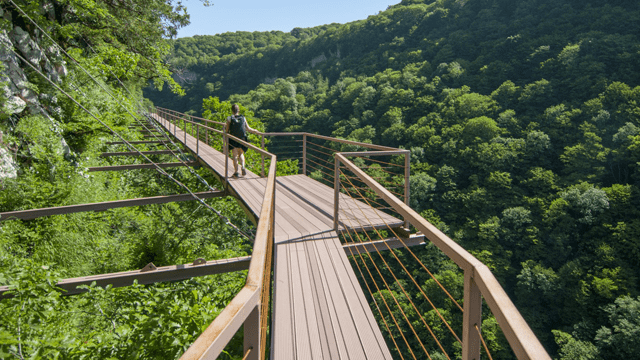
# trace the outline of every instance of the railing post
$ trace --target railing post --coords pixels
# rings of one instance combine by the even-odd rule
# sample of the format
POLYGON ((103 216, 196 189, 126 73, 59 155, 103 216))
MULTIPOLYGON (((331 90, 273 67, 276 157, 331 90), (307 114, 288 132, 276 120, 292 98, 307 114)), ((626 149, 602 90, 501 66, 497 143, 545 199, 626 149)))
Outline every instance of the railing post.
POLYGON ((197 147, 197 151, 196 154, 198 158, 199 156, 199 132, 200 126, 197 126, 196 131, 197 144, 196 149, 197 147))
POLYGON ((307 136, 305 133, 303 136, 303 160, 302 171, 303 175, 306 175, 307 156, 307 136))
MULTIPOLYGON (((262 166, 261 176, 264 177, 265 177, 265 158, 264 154, 261 154, 262 166)), ((264 132, 261 137, 261 149, 265 150, 265 139, 264 132)))
POLYGON ((205 121, 205 142, 208 146, 209 145, 208 136, 208 122, 205 121))
POLYGON ((474 269, 465 270, 464 279, 464 306, 463 323, 462 346, 462 360, 480 360, 480 348, 481 344, 479 332, 476 328, 481 329, 482 317, 482 298, 481 293, 473 277, 474 269))
POLYGON ((184 140, 184 144, 186 147, 187 143, 187 131, 188 131, 187 127, 187 123, 186 119, 183 118, 183 124, 184 140))
POLYGON ((260 304, 254 308, 254 309, 244 322, 244 352, 245 356, 250 348, 250 353, 244 358, 250 360, 260 360, 260 355, 263 350, 260 343, 260 324, 261 320, 260 313, 260 304))
POLYGON ((226 132, 226 126, 223 126, 223 142, 222 146, 225 159, 225 172, 224 176, 225 182, 225 191, 228 191, 228 140, 226 132))
MULTIPOLYGON (((406 152, 405 155, 405 179, 404 190, 405 204, 410 207, 410 152, 406 152)), ((409 228, 410 223, 408 219, 405 215, 405 228, 409 228)))
POLYGON ((340 160, 336 155, 335 160, 334 183, 334 229, 337 233, 339 225, 338 217, 339 213, 339 204, 340 182, 339 172, 340 166, 340 160))

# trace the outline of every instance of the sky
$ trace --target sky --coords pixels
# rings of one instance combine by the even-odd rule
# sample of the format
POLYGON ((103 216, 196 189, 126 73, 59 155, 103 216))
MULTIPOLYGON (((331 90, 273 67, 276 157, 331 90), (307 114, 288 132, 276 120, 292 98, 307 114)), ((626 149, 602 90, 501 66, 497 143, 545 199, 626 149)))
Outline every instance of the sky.
POLYGON ((333 23, 345 23, 365 19, 371 15, 375 15, 380 11, 386 10, 389 5, 398 4, 400 0, 321 0, 317 1, 299 0, 209 0, 213 5, 205 8, 200 0, 181 0, 191 17, 191 24, 178 31, 178 37, 187 37, 197 35, 213 35, 226 32, 245 31, 266 31, 277 30, 289 32, 296 27, 304 28, 333 23))

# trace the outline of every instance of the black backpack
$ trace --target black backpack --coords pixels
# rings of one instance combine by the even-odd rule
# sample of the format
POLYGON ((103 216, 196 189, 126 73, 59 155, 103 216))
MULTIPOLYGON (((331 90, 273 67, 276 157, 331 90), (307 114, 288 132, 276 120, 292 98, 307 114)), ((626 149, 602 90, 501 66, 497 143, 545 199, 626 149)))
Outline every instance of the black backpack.
POLYGON ((246 118, 242 115, 237 115, 239 116, 232 115, 230 118, 229 134, 241 139, 246 139, 246 118))

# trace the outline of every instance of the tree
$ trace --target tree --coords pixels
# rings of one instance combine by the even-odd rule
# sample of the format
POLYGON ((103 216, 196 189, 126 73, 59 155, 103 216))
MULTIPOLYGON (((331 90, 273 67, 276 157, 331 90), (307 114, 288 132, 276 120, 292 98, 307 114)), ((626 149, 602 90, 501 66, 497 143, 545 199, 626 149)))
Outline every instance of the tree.
POLYGON ((637 340, 640 333, 640 297, 634 299, 629 296, 624 296, 617 299, 614 304, 609 305, 604 309, 608 316, 609 326, 604 326, 596 332, 595 343, 601 351, 603 358, 608 359, 613 359, 634 358, 640 351, 640 345, 637 340))

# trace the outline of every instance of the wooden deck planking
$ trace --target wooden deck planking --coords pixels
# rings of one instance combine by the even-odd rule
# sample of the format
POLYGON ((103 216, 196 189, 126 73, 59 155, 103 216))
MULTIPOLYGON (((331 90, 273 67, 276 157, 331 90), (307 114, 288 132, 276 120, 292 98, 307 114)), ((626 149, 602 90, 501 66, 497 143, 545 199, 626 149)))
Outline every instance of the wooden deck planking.
MULTIPOLYGON (((295 335, 294 328, 290 326, 293 318, 291 304, 293 303, 290 288, 290 277, 291 271, 289 263, 286 245, 274 245, 274 281, 272 321, 272 338, 275 339, 275 334, 278 334, 278 341, 272 341, 271 354, 294 354, 293 347, 295 343, 295 335)), ((282 357, 271 356, 272 359, 284 358, 282 357)))
POLYGON ((323 314, 329 314, 327 301, 322 292, 321 280, 313 243, 305 242, 305 253, 307 257, 307 263, 309 266, 309 272, 314 281, 310 282, 312 294, 315 304, 316 318, 318 322, 319 336, 322 352, 322 359, 331 359, 338 358, 337 346, 334 335, 328 332, 330 324, 330 319, 323 318, 323 314))
MULTIPOLYGON (((295 175, 279 178, 282 185, 292 194, 299 197, 313 207, 323 214, 333 222, 333 217, 334 207, 333 203, 334 193, 333 189, 314 180, 304 175, 295 175)), ((346 225, 358 229, 362 227, 362 225, 371 223, 377 226, 383 226, 387 224, 392 227, 401 226, 404 222, 381 211, 372 208, 368 205, 345 194, 340 194, 340 213, 342 228, 346 225)))
MULTIPOLYGON (((272 359, 392 359, 375 319, 337 235, 333 229, 333 189, 303 175, 295 175, 277 178, 275 243, 274 250, 274 267, 272 359)), ((345 225, 353 224, 357 227, 366 221, 363 217, 376 221, 376 225, 383 226, 385 222, 397 226, 403 222, 341 193, 340 209, 345 225)), ((250 210, 257 216, 260 212, 267 180, 249 172, 245 178, 229 178, 229 184, 250 210)), ((219 174, 223 174, 225 156, 200 141, 198 155, 209 167, 219 174)), ((186 147, 196 154, 196 139, 187 133, 186 147)), ((184 142, 184 132, 177 130, 176 137, 180 142, 184 142)), ((229 173, 233 172, 232 163, 229 159, 229 173)))
POLYGON ((378 329, 378 325, 370 306, 363 294, 358 294, 358 290, 362 291, 361 287, 344 250, 340 242, 336 238, 336 241, 328 242, 328 247, 333 247, 332 252, 336 256, 335 263, 342 262, 341 266, 346 270, 350 270, 339 274, 344 282, 343 288, 347 297, 354 302, 350 303, 350 308, 355 317, 359 319, 355 323, 359 332, 364 333, 359 337, 362 339, 369 339, 363 345, 368 359, 392 359, 381 332, 373 329, 378 329))

